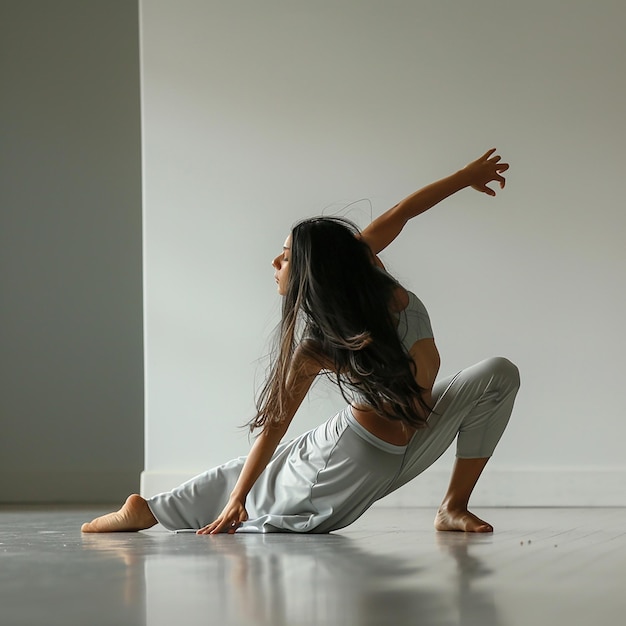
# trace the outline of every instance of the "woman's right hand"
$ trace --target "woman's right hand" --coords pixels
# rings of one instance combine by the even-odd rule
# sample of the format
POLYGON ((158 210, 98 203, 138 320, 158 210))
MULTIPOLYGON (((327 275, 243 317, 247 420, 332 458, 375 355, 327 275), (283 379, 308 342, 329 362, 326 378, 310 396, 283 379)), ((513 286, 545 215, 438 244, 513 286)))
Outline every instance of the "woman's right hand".
POLYGON ((248 515, 245 507, 245 503, 236 497, 232 496, 227 504, 218 518, 210 524, 198 530, 196 534, 216 534, 226 532, 232 535, 242 523, 248 519, 248 515))
POLYGON ((491 182, 495 181, 499 183, 501 190, 505 185, 505 179, 500 173, 509 169, 509 164, 502 162, 500 155, 494 155, 496 150, 495 148, 488 151, 479 158, 465 166, 461 171, 462 175, 466 178, 468 186, 478 191, 494 197, 497 193, 487 185, 491 182))

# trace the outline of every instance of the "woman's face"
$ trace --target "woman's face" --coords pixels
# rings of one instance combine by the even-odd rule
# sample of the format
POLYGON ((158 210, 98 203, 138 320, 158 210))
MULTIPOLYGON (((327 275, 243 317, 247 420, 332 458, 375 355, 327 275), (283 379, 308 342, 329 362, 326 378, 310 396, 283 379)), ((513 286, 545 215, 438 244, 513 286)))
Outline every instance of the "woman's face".
POLYGON ((286 293, 289 268, 289 259, 291 252, 291 233, 285 241, 282 252, 271 262, 275 270, 275 280, 277 284, 277 290, 280 295, 284 296, 286 293))

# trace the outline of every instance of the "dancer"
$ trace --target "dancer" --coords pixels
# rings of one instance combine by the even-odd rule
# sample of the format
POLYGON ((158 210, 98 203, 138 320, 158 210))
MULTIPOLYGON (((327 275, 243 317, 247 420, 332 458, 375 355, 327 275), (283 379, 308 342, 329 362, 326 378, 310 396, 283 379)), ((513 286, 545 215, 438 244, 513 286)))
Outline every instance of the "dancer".
POLYGON ((247 532, 328 532, 348 526, 375 502, 410 481, 432 464, 457 439, 457 454, 449 485, 433 522, 437 531, 493 532, 493 527, 468 510, 469 497, 508 422, 519 385, 518 369, 504 357, 489 358, 450 377, 437 381, 440 360, 427 311, 421 301, 388 273, 377 255, 399 236, 407 222, 467 186, 494 197, 490 182, 505 186, 503 174, 509 167, 492 149, 457 172, 414 193, 373 221, 362 233, 349 221, 331 216, 303 220, 294 226, 273 263, 278 292, 283 298, 282 317, 277 337, 277 348, 267 380, 258 395, 256 416, 250 422, 251 430, 260 430, 248 455, 202 473, 172 491, 146 499, 133 493, 119 510, 82 525, 82 532, 136 531, 161 523, 167 530, 194 529, 200 534, 247 532), (349 405, 324 423, 290 441, 281 442, 297 410, 316 377, 326 373, 338 386, 349 405))

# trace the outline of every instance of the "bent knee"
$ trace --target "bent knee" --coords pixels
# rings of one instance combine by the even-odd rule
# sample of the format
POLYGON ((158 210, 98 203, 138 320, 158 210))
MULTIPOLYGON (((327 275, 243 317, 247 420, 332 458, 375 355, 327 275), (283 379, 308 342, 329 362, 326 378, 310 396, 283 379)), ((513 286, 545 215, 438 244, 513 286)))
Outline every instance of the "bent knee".
POLYGON ((483 362, 485 366, 489 369, 491 375, 507 381, 510 385, 518 389, 520 385, 520 373, 518 367, 508 359, 504 357, 492 357, 483 362))

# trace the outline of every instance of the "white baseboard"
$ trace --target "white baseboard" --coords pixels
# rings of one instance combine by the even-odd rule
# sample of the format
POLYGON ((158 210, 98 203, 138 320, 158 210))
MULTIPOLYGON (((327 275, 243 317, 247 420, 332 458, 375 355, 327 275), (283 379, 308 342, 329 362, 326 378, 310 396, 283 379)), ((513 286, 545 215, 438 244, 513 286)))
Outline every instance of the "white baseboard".
MULTIPOLYGON (((562 468, 501 468, 488 466, 472 497, 472 506, 477 507, 626 507, 626 467, 562 468)), ((437 507, 446 489, 449 477, 449 470, 433 466, 416 479, 377 503, 376 507, 437 507)), ((143 471, 141 478, 141 494, 146 497, 171 489, 193 476, 195 472, 175 472, 143 471)))

